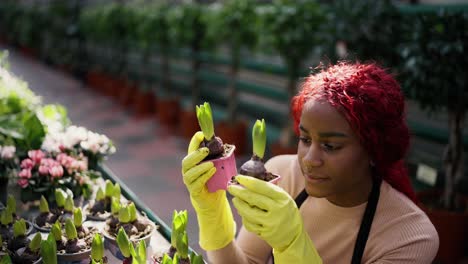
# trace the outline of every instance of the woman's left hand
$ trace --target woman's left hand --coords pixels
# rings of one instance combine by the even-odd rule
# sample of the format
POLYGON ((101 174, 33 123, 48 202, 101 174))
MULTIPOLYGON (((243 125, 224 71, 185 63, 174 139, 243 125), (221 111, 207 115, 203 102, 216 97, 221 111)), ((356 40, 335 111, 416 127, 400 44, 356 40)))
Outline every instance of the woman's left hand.
POLYGON ((312 262, 306 263, 321 263, 321 260, 305 230, 304 232, 302 217, 293 199, 281 188, 273 184, 247 176, 239 175, 235 178, 241 185, 230 185, 228 188, 229 193, 233 195, 233 203, 242 219, 244 227, 250 232, 255 233, 264 240, 274 249, 275 259, 287 259, 300 261, 295 263, 300 263, 305 259, 312 262))

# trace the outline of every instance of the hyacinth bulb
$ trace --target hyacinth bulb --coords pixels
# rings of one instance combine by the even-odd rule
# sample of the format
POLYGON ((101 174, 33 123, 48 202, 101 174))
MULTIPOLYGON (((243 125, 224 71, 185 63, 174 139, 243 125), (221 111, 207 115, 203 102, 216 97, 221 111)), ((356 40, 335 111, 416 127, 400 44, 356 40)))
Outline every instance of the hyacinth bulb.
POLYGON ((129 215, 130 213, 130 218, 129 222, 134 222, 137 218, 137 211, 134 203, 133 202, 128 205, 129 215))
POLYGON ((80 207, 78 207, 74 209, 73 215, 74 223, 76 227, 81 227, 82 225, 83 220, 82 211, 80 207))
POLYGON ((129 208, 124 206, 125 207, 121 207, 119 211, 119 222, 122 223, 129 223, 130 221, 130 212, 129 208))
POLYGON ((113 183, 109 180, 106 180, 105 191, 105 196, 108 197, 112 197, 114 192, 114 187, 113 183))
POLYGON ((51 233, 56 241, 60 241, 62 238, 62 234, 60 222, 57 221, 56 223, 52 225, 51 229, 51 233))
POLYGON ((121 199, 117 199, 114 197, 112 197, 111 206, 111 213, 114 215, 118 214, 121 207, 120 200, 121 199))
POLYGON ((119 200, 120 200, 121 194, 121 188, 119 184, 117 182, 114 186, 113 194, 112 197, 114 197, 118 199, 119 200))
POLYGON ((96 234, 93 239, 92 243, 91 254, 93 260, 98 261, 102 260, 104 256, 104 246, 102 236, 101 238, 100 234, 96 234))
POLYGON ((64 208, 67 194, 63 190, 59 189, 56 189, 55 192, 55 197, 57 205, 60 208, 64 208))
POLYGON ((25 219, 21 219, 17 221, 13 224, 13 233, 15 238, 22 236, 25 236, 26 232, 26 224, 24 220, 25 219))
POLYGON ((65 229, 66 235, 68 239, 69 240, 73 240, 77 238, 77 233, 76 228, 74 224, 70 218, 68 218, 65 223, 65 229))
POLYGON ((131 251, 130 247, 134 248, 133 247, 133 246, 129 240, 127 235, 122 227, 121 227, 118 232, 117 239, 117 243, 120 250, 125 258, 129 258, 131 255, 131 251))
POLYGON ((71 196, 67 196, 65 203, 65 208, 64 206, 65 211, 69 212, 73 212, 74 206, 73 198, 71 196))
POLYGON ((41 196, 40 203, 40 212, 42 213, 46 213, 50 212, 48 203, 44 196, 41 196))
POLYGON ((265 121, 263 118, 260 122, 260 120, 256 120, 252 130, 253 150, 253 154, 257 156, 261 159, 263 159, 265 151, 266 145, 266 126, 265 121))
POLYGON ((132 264, 146 264, 146 244, 144 240, 141 240, 137 246, 137 248, 132 253, 132 264))
POLYGON ((42 240, 41 234, 38 232, 37 232, 34 237, 31 241, 29 245, 30 250, 33 252, 37 252, 39 251, 42 240))
POLYGON ((103 190, 101 189, 103 188, 99 188, 96 194, 96 201, 100 201, 105 199, 105 194, 103 190))
POLYGON ((186 210, 180 211, 179 212, 175 210, 174 211, 172 221, 171 246, 172 245, 176 249, 177 237, 182 233, 186 230, 186 228, 188 220, 188 214, 186 210))

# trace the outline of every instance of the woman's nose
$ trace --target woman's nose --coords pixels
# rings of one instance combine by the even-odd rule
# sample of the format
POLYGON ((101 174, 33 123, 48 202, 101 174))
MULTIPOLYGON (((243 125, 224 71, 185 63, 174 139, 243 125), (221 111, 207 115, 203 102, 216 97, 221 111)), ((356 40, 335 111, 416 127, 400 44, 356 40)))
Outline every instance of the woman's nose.
POLYGON ((322 152, 319 145, 318 147, 317 144, 311 144, 307 151, 306 155, 303 158, 304 165, 305 164, 307 164, 307 166, 311 166, 315 167, 320 166, 323 164, 322 152))

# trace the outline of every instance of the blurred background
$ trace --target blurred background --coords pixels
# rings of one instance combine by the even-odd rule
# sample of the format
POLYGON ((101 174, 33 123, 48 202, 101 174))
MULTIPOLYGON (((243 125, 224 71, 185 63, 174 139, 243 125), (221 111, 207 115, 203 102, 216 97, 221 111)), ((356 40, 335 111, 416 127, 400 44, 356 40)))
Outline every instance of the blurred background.
POLYGON ((465 170, 468 134, 465 128, 468 93, 467 81, 468 63, 468 1, 409 1, 337 0, 333 1, 293 0, 160 1, 60 0, 2 0, 0 4, 0 49, 9 51, 10 70, 29 83, 29 87, 46 101, 64 105, 73 124, 82 125, 107 135, 115 144, 117 152, 104 162, 114 176, 130 187, 134 195, 166 223, 170 224, 173 210, 187 209, 189 213, 189 245, 199 253, 196 217, 181 179, 180 163, 185 154, 189 139, 199 129, 194 107, 206 101, 212 104, 216 134, 226 142, 235 144, 239 164, 251 156, 251 128, 255 120, 265 118, 267 125, 267 157, 295 152, 297 142, 290 126, 289 103, 304 77, 315 71, 317 66, 344 60, 376 61, 395 74, 407 98, 407 121, 412 134, 412 145, 406 159, 412 181, 423 208, 437 227, 441 241, 437 263, 462 263, 468 251, 468 174, 465 170))

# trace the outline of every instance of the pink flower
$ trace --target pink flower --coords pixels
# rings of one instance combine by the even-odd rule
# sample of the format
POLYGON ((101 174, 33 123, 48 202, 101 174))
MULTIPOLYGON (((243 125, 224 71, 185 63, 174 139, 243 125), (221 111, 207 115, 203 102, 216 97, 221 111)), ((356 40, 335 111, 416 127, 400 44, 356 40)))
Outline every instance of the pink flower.
POLYGON ((50 175, 54 178, 61 178, 63 175, 64 171, 62 167, 63 166, 57 165, 59 166, 54 166, 49 169, 49 171, 50 175))
POLYGON ((38 170, 40 175, 47 175, 49 172, 49 168, 48 166, 44 166, 40 165, 38 170))
POLYGON ((39 150, 31 150, 27 152, 30 159, 31 158, 35 165, 36 164, 40 164, 41 160, 45 157, 45 153, 43 151, 39 150))
POLYGON ((31 178, 32 174, 31 175, 31 170, 29 169, 24 169, 20 171, 18 175, 20 178, 27 179, 31 178))
POLYGON ((29 185, 29 181, 26 179, 18 179, 18 181, 17 182, 20 187, 24 189, 25 188, 29 185))
POLYGON ((13 158, 16 151, 16 150, 15 146, 5 146, 2 148, 0 148, 1 149, 1 153, 0 155, 2 159, 11 159, 13 158))
POLYGON ((32 169, 34 166, 34 162, 30 159, 24 159, 21 163, 21 165, 20 165, 22 169, 32 169))

